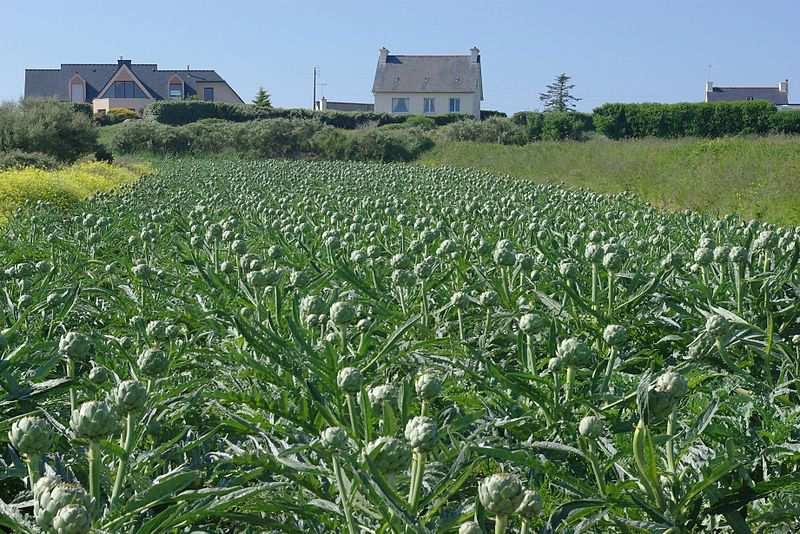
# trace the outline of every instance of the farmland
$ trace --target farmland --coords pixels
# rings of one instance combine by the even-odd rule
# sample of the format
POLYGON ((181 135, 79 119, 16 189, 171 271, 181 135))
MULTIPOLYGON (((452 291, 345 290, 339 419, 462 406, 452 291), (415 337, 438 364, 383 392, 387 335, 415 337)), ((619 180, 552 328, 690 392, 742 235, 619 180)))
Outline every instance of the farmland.
POLYGON ((588 532, 797 531, 800 502, 798 379, 800 375, 800 235, 797 228, 689 212, 659 211, 628 192, 608 195, 492 175, 478 170, 361 163, 163 159, 154 173, 123 189, 58 209, 41 202, 24 204, 0 231, 0 442, 0 525, 16 532, 87 532, 90 525, 103 532, 236 531, 337 532, 588 532))
POLYGON ((653 138, 618 141, 596 138, 587 142, 539 142, 521 146, 503 146, 495 144, 454 142, 437 143, 435 147, 421 156, 420 163, 427 165, 443 165, 482 169, 498 174, 530 179, 540 183, 561 183, 605 193, 632 192, 656 206, 672 210, 689 209, 722 216, 733 213, 745 218, 756 218, 777 224, 800 225, 800 188, 797 183, 800 172, 800 143, 795 136, 772 135, 761 137, 732 137, 716 139, 683 138, 675 139, 659 139, 653 138))

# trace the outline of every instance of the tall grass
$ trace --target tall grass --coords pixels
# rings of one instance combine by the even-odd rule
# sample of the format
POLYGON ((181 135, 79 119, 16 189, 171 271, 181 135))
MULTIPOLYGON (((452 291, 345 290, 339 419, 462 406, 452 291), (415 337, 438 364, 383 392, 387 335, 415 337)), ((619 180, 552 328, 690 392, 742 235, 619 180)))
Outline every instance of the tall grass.
POLYGON ((538 182, 561 182, 602 192, 633 191, 656 206, 676 210, 687 208, 719 215, 732 213, 782 224, 800 224, 800 137, 784 136, 723 138, 710 140, 689 138, 673 140, 651 139, 627 141, 611 141, 601 138, 586 142, 541 142, 520 147, 489 144, 446 142, 439 144, 419 160, 421 164, 479 168, 502 174, 530 178, 538 182))

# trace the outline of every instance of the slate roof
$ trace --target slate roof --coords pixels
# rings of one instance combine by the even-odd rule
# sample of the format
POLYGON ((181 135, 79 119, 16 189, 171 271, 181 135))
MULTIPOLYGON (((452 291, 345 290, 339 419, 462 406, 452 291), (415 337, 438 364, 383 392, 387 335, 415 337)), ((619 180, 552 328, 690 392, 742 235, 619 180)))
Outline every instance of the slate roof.
POLYGON ((139 64, 120 61, 115 64, 62 64, 60 69, 25 69, 25 98, 54 98, 60 100, 69 100, 69 81, 76 73, 86 81, 86 101, 90 102, 99 96, 99 93, 124 63, 156 99, 165 99, 168 95, 168 83, 174 74, 184 81, 186 96, 196 95, 196 81, 227 83, 213 70, 159 70, 157 64, 139 64))
POLYGON ((376 70, 372 93, 389 92, 401 93, 416 92, 470 93, 475 92, 482 94, 481 65, 479 55, 477 62, 473 62, 470 55, 388 55, 385 64, 379 60, 376 70))
POLYGON ((788 103, 788 93, 779 91, 778 87, 718 87, 714 86, 710 92, 707 91, 707 101, 711 102, 720 101, 766 100, 777 105, 783 105, 788 103))
MULTIPOLYGON (((326 101, 326 109, 332 111, 355 112, 374 112, 374 104, 370 103, 343 102, 335 101, 326 101)), ((317 105, 317 109, 319 109, 320 103, 318 100, 317 105)))

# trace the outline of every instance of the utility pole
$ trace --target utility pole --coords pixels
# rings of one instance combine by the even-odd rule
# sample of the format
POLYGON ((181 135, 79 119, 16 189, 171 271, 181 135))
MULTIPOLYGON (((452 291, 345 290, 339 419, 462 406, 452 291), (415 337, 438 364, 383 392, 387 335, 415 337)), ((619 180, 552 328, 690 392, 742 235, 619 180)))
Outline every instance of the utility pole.
POLYGON ((316 109, 316 95, 317 81, 318 67, 314 65, 313 72, 313 94, 312 107, 312 111, 316 109))

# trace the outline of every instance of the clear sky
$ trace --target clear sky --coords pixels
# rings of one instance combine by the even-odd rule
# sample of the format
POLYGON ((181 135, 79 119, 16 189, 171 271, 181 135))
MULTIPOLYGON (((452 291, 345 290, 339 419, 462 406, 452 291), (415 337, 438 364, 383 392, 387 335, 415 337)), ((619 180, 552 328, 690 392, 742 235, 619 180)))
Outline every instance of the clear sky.
POLYGON ((467 54, 474 44, 481 49, 485 99, 481 108, 511 112, 539 107, 538 94, 562 70, 573 77, 580 110, 588 110, 602 103, 644 101, 669 102, 703 100, 704 83, 709 76, 719 85, 775 85, 787 77, 790 81, 790 102, 800 102, 800 0, 774 0, 768 3, 739 0, 637 0, 510 1, 440 0, 383 2, 355 0, 253 1, 234 0, 218 1, 0 0, 0 100, 18 99, 24 91, 24 68, 53 68, 62 63, 113 63, 120 55, 138 62, 157 63, 160 68, 211 68, 217 70, 245 100, 251 100, 260 84, 272 92, 274 105, 282 107, 310 107, 312 98, 312 66, 320 66, 322 91, 331 100, 372 102, 371 86, 380 45, 395 53, 467 54))

